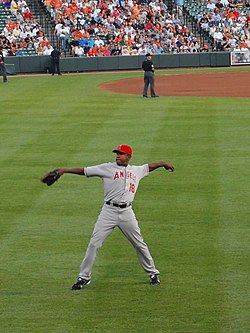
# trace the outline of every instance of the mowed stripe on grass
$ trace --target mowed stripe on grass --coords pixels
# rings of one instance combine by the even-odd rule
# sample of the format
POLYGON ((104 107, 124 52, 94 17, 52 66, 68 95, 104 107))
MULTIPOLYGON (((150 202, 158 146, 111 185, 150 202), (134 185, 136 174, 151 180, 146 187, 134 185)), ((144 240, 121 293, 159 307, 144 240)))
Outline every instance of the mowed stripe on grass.
MULTIPOLYGON (((236 98, 161 97, 158 101, 142 100, 139 96, 114 94, 100 90, 95 87, 108 79, 105 74, 75 76, 16 78, 0 90, 3 106, 0 125, 1 153, 1 253, 1 325, 5 332, 184 332, 200 333, 223 332, 247 332, 249 328, 249 239, 248 210, 249 194, 247 180, 249 176, 248 166, 249 98, 236 98), (139 266, 133 249, 118 229, 107 239, 99 253, 93 272, 92 284, 85 290, 73 294, 70 288, 77 276, 79 265, 89 240, 93 226, 103 202, 101 180, 67 175, 51 188, 40 183, 39 177, 49 169, 60 166, 68 167, 90 165, 115 159, 111 150, 121 142, 131 144, 134 149, 133 164, 139 164, 165 159, 170 160, 177 167, 174 175, 159 169, 142 181, 134 205, 144 237, 161 272, 162 285, 152 289, 146 276, 139 266)), ((109 81, 129 77, 136 77, 136 73, 115 73, 108 76, 109 81)))

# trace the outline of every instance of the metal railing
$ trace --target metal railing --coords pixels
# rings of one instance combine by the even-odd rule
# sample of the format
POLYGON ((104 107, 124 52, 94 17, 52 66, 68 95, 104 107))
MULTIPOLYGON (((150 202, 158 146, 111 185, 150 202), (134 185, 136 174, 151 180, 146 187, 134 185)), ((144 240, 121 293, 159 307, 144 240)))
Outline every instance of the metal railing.
POLYGON ((48 39, 50 41, 51 45, 55 45, 57 44, 56 37, 54 33, 55 23, 47 9, 42 0, 26 0, 28 6, 36 19, 40 25, 45 35, 48 39))

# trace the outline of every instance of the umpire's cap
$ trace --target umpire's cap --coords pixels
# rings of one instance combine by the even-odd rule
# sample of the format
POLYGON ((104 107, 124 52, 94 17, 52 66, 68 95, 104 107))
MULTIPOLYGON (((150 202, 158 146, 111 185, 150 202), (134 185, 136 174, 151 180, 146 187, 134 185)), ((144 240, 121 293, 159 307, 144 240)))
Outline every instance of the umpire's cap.
POLYGON ((120 144, 117 148, 113 150, 113 153, 118 153, 118 152, 126 154, 132 156, 132 147, 126 144, 120 144))

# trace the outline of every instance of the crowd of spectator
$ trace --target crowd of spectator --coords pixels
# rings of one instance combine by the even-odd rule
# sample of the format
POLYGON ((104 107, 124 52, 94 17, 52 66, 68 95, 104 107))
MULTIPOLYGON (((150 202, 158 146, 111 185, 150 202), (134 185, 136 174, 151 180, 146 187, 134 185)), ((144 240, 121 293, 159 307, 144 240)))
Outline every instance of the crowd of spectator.
MULTIPOLYGON (((163 0, 43 0, 45 6, 56 23, 54 33, 57 39, 60 50, 64 52, 69 51, 73 57, 94 56, 127 55, 165 54, 204 52, 210 51, 208 45, 202 44, 201 40, 190 31, 177 10, 169 11, 163 0)), ((203 10, 198 14, 197 23, 198 31, 206 31, 213 42, 213 49, 217 51, 250 50, 250 10, 248 14, 242 12, 239 0, 202 0, 203 10)), ((34 19, 25 0, 0 0, 4 8, 10 11, 15 20, 8 17, 6 21, 6 26, 0 34, 0 42, 4 47, 6 55, 22 55, 20 51, 26 48, 33 48, 38 55, 49 55, 53 49, 38 23, 34 19)), ((246 0, 243 5, 246 10, 249 6, 246 0)))
POLYGON ((73 56, 98 56, 121 55, 144 55, 148 53, 156 54, 177 53, 184 53, 208 51, 207 46, 202 45, 199 39, 191 33, 178 15, 176 11, 169 12, 165 3, 161 0, 62 0, 43 0, 56 24, 55 29, 55 33, 62 48, 70 47, 73 56))
MULTIPOLYGON (((120 55, 144 55, 148 53, 155 54, 209 52, 208 45, 202 45, 200 40, 191 32, 178 15, 178 11, 169 12, 165 3, 161 0, 47 0, 43 0, 45 4, 56 22, 55 33, 62 48, 66 48, 69 40, 71 39, 72 56, 97 56, 120 55)), ((248 2, 241 3, 237 0, 202 0, 205 13, 201 12, 198 18, 198 29, 208 31, 213 43, 213 49, 217 51, 232 50, 250 50, 249 37, 249 22, 250 14, 246 15, 240 11, 241 7, 249 8, 248 2)))
POLYGON ((0 32, 0 44, 3 48, 4 56, 22 56, 32 54, 37 54, 41 55, 50 53, 46 50, 51 49, 50 44, 38 22, 34 18, 25 0, 0 0, 0 4, 4 9, 6 13, 5 27, 0 32))
POLYGON ((209 0, 206 4, 206 12, 201 11, 198 16, 197 24, 199 29, 207 31, 212 41, 214 51, 250 51, 250 6, 248 1, 240 2, 237 0, 209 0))

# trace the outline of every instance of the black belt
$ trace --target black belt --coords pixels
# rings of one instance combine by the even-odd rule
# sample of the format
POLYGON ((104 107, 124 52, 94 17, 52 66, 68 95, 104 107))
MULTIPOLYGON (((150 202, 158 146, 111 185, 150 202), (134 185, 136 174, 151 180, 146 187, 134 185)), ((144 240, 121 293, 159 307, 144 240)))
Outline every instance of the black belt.
POLYGON ((108 201, 106 201, 105 204, 116 207, 120 208, 124 209, 122 208, 126 208, 130 206, 131 206, 132 203, 119 204, 108 201))

